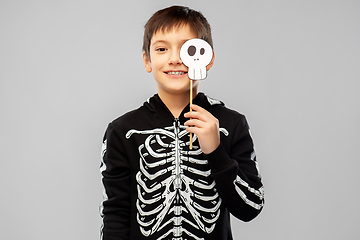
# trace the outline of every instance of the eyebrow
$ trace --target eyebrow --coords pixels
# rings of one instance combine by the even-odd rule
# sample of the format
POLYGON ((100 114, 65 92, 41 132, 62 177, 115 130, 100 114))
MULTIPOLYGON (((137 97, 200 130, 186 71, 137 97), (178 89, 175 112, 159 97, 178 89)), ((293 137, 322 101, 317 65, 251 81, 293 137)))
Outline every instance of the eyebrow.
POLYGON ((167 41, 163 40, 158 40, 153 43, 151 44, 154 45, 158 43, 169 43, 167 41))
MULTIPOLYGON (((152 46, 159 43, 163 43, 167 44, 169 42, 165 40, 158 40, 151 44, 151 46, 152 46)), ((187 41, 191 39, 190 37, 189 39, 184 39, 180 41, 182 42, 181 45, 182 45, 187 41)))

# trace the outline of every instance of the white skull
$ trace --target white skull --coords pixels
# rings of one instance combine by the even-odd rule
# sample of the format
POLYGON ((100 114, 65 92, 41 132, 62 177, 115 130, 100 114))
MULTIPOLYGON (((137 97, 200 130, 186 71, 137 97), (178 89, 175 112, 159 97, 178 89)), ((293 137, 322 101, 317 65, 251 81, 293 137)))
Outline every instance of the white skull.
POLYGON ((213 57, 213 52, 212 48, 209 43, 201 39, 195 38, 187 41, 183 44, 180 50, 180 56, 181 60, 188 68, 188 77, 193 80, 202 80, 206 78, 207 74, 206 67, 211 61, 213 57))

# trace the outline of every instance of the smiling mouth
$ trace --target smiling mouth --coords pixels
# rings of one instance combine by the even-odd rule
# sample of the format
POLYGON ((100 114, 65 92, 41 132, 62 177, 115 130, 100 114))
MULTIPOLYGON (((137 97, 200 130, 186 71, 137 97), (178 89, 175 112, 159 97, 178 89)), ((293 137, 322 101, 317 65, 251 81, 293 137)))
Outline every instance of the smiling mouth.
POLYGON ((169 71, 164 73, 167 73, 165 74, 172 75, 183 75, 187 73, 188 72, 180 71, 169 71))

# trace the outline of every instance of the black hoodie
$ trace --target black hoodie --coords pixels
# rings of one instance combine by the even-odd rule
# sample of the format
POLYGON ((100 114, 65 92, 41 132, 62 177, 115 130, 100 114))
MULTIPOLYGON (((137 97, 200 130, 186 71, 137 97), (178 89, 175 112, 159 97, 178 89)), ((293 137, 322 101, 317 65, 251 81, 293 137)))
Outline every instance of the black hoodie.
POLYGON ((225 107, 222 102, 210 98, 200 92, 194 99, 193 103, 203 107, 219 120, 221 142, 218 148, 209 154, 202 153, 195 135, 193 139, 193 149, 189 150, 189 135, 184 126, 184 113, 189 111, 189 105, 184 109, 179 118, 175 118, 161 100, 157 94, 147 100, 141 107, 122 116, 110 123, 106 131, 103 142, 101 171, 104 188, 104 200, 100 208, 103 224, 101 231, 101 236, 103 240, 148 239, 165 239, 188 240, 192 239, 217 240, 232 240, 229 212, 236 217, 244 221, 249 221, 256 217, 262 209, 264 202, 263 189, 248 124, 244 116, 225 107))

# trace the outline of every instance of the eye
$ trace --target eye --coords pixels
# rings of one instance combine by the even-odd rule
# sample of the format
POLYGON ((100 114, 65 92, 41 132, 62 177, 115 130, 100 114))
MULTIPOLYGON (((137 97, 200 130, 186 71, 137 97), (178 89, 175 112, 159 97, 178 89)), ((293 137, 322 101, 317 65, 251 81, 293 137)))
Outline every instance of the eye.
POLYGON ((188 54, 191 56, 195 55, 196 51, 196 47, 192 45, 190 46, 189 46, 188 50, 188 54))
POLYGON ((200 49, 200 54, 203 55, 205 53, 205 49, 203 48, 200 49))
POLYGON ((166 48, 157 48, 156 51, 162 52, 166 51, 166 48))

